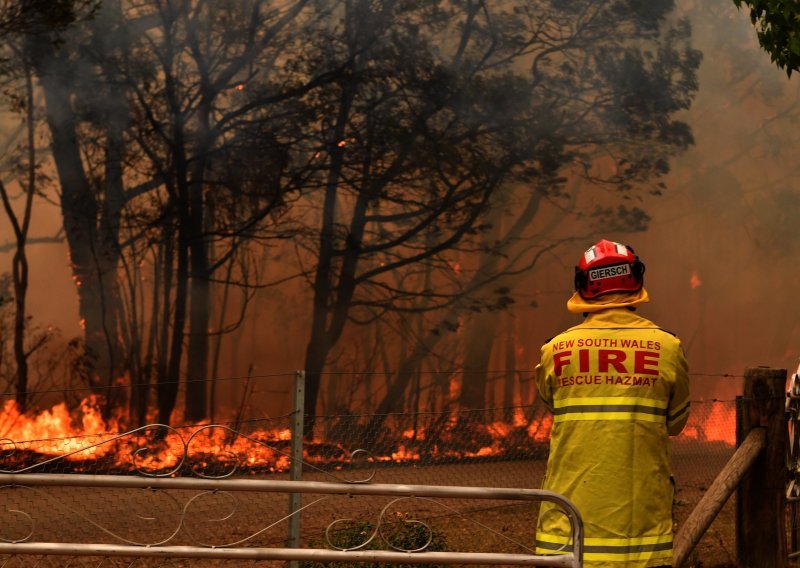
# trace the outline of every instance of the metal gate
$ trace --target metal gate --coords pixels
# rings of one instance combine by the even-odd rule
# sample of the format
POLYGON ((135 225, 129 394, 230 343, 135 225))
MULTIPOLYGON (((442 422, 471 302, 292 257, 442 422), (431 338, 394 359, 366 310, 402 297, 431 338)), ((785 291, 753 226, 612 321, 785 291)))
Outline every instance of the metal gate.
MULTIPOLYGON (((147 478, 135 476, 110 476, 50 474, 1 474, 0 481, 4 490, 38 487, 66 487, 193 491, 198 492, 184 503, 184 515, 193 500, 204 492, 227 492, 250 491, 324 495, 371 496, 386 496, 398 499, 436 499, 451 498, 480 500, 549 501, 559 505, 571 521, 573 532, 572 547, 562 555, 510 554, 471 552, 425 552, 426 545, 414 550, 363 550, 364 546, 380 536, 382 524, 387 520, 380 514, 373 532, 360 547, 341 549, 332 544, 328 549, 274 547, 270 548, 231 546, 174 546, 169 543, 182 533, 183 517, 169 538, 156 543, 140 544, 125 544, 38 542, 32 515, 21 509, 12 510, 19 518, 19 522, 31 525, 25 536, 19 539, 2 538, 0 554, 71 555, 87 556, 275 560, 356 562, 363 561, 412 564, 450 564, 521 565, 581 567, 583 538, 582 523, 578 512, 570 502, 558 494, 541 490, 381 484, 350 484, 304 481, 284 481, 237 479, 147 478)), ((287 520, 288 516, 267 525, 272 528, 287 520)))
MULTIPOLYGON (((63 557, 87 557, 142 559, 266 560, 304 562, 368 562, 414 564, 464 564, 581 567, 583 554, 583 525, 578 511, 565 497, 548 491, 508 488, 372 483, 375 471, 351 481, 335 475, 336 482, 285 479, 253 479, 235 468, 221 475, 209 476, 187 464, 188 449, 199 432, 218 428, 233 436, 248 437, 225 426, 205 426, 178 444, 185 454, 177 458, 177 466, 153 473, 138 467, 124 475, 89 475, 82 473, 51 473, 54 463, 102 445, 114 444, 167 426, 153 425, 127 432, 37 463, 9 469, 10 450, 2 453, 0 463, 0 558, 63 557), (571 543, 553 555, 537 555, 531 540, 514 541, 484 521, 465 516, 447 501, 482 503, 513 502, 547 501, 555 504, 569 519, 572 529, 571 543), (476 529, 466 551, 433 548, 434 532, 428 522, 436 516, 462 517, 476 529), (368 530, 361 525, 358 542, 338 543, 332 536, 350 521, 351 502, 356 498, 378 498, 389 501, 371 512, 368 530), (324 539, 315 543, 301 543, 298 530, 299 518, 315 519, 315 505, 328 498, 341 499, 335 518, 324 520, 324 539), (285 507, 251 518, 246 529, 225 527, 239 503, 252 504, 260 511, 257 499, 272 499, 276 494, 285 507), (393 542, 387 527, 399 523, 419 529, 424 536, 421 543, 393 542), (484 543, 490 537, 510 540, 522 553, 487 552, 484 543), (69 537, 71 527, 82 523, 95 529, 99 537, 69 537), (413 504, 429 512, 427 516, 406 516, 392 511, 413 504), (159 515, 145 511, 154 508, 159 501, 159 515), (38 498, 37 492, 47 492, 47 500, 38 498), (144 529, 130 527, 137 523, 145 525, 144 529), (254 518, 259 522, 257 530, 252 526, 254 518)), ((143 460, 148 449, 141 447, 130 454, 134 464, 143 460)), ((295 453, 269 448, 288 459, 295 453)), ((249 441, 268 447, 263 442, 249 437, 249 441)), ((530 510, 531 530, 534 511, 530 510)))

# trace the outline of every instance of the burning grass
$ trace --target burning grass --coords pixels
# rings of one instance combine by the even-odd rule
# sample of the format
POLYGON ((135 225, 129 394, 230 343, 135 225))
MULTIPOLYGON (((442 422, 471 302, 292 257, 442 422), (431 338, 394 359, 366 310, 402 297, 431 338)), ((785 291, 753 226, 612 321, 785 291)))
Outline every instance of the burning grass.
MULTIPOLYGON (((113 473, 170 476, 189 474, 217 477, 238 473, 279 473, 289 471, 291 430, 272 421, 248 422, 239 431, 230 425, 201 424, 182 427, 154 425, 123 431, 121 419, 103 419, 98 399, 89 396, 72 415, 63 403, 34 415, 20 414, 13 401, 6 402, 0 415, 0 469, 9 472, 113 473)), ((404 423, 395 415, 374 433, 367 431, 368 426, 354 417, 336 417, 323 431, 323 437, 303 443, 303 462, 314 468, 333 471, 378 463, 388 465, 452 463, 466 461, 529 459, 546 455, 551 419, 540 412, 527 415, 519 408, 515 414, 502 420, 488 412, 444 413, 421 420, 416 416, 413 423, 404 423)))
MULTIPOLYGON (((92 395, 83 400, 76 412, 71 414, 63 402, 32 416, 19 413, 13 401, 7 401, 0 413, 0 469, 9 472, 35 471, 39 472, 143 474, 164 476, 193 475, 217 477, 236 473, 282 473, 290 469, 291 430, 274 420, 251 421, 237 426, 200 424, 180 427, 155 425, 124 431, 122 418, 103 419, 100 409, 100 401, 92 395)), ((389 415, 376 429, 372 420, 353 415, 333 417, 318 428, 321 437, 303 442, 303 461, 313 468, 331 471, 379 464, 383 465, 436 464, 546 458, 552 419, 542 407, 535 405, 525 408, 454 412, 425 415, 389 415)), ((694 405, 689 423, 676 444, 706 442, 733 447, 735 440, 735 410, 732 405, 719 401, 694 405)))

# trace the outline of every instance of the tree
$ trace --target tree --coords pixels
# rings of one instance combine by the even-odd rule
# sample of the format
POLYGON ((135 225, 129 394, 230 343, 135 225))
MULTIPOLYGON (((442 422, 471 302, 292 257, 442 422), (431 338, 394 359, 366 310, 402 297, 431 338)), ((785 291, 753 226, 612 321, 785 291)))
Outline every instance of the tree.
POLYGON ((16 366, 16 403, 21 413, 26 411, 28 400, 28 359, 32 352, 25 347, 27 312, 26 305, 29 276, 28 258, 26 249, 33 207, 33 199, 36 192, 36 156, 34 132, 36 128, 32 74, 29 64, 23 60, 24 82, 23 100, 27 137, 27 175, 22 185, 24 198, 21 215, 16 212, 12 204, 10 195, 4 183, 0 179, 0 195, 5 213, 12 227, 16 241, 16 246, 12 261, 12 278, 14 290, 15 314, 13 349, 16 366))
MULTIPOLYGON (((171 421, 181 380, 186 380, 186 417, 196 421, 206 417, 209 338, 230 331, 243 317, 252 293, 264 285, 252 262, 264 243, 292 238, 313 296, 306 353, 308 432, 311 436, 322 376, 352 324, 412 320, 417 339, 402 353, 387 351, 400 359, 377 407, 391 409, 432 351, 467 314, 497 312, 510 303, 514 280, 570 235, 547 232, 553 221, 541 220, 568 203, 575 178, 614 190, 611 203, 586 214, 585 224, 644 219, 638 206, 617 207, 616 200, 658 190, 657 177, 668 170, 670 157, 693 142, 688 128, 673 116, 691 103, 699 55, 689 47, 689 28, 682 22, 669 22, 673 2, 574 2, 566 5, 538 0, 487 3, 481 0, 448 2, 295 0, 280 5, 264 0, 151 0, 134 4, 109 0, 91 18, 68 32, 42 24, 24 47, 44 94, 67 236, 89 351, 98 356, 92 384, 114 393, 121 373, 130 372, 132 412, 142 421, 152 374, 157 382, 159 421, 171 421), (226 299, 233 286, 241 290, 240 317, 211 325, 215 293, 226 299)), ((30 0, 33 12, 42 14, 40 4, 30 0)))
MULTIPOLYGON (((323 62, 338 56, 352 62, 345 76, 317 102, 316 113, 323 118, 318 143, 327 151, 318 241, 311 245, 318 260, 313 272, 313 317, 306 355, 306 432, 311 436, 322 371, 329 355, 338 342, 354 308, 377 312, 410 309, 416 297, 438 298, 439 308, 458 284, 439 282, 448 291, 420 290, 410 284, 430 269, 439 270, 449 265, 444 253, 483 230, 478 220, 490 206, 492 193, 536 145, 531 124, 520 120, 526 85, 510 72, 510 63, 526 52, 524 43, 482 39, 484 31, 472 22, 485 8, 482 2, 446 6, 413 2, 375 3, 360 1, 343 2, 337 14, 342 26, 332 27, 326 50, 318 54, 323 62), (460 40, 449 44, 438 39, 443 32, 457 32, 462 16, 466 23, 460 40), (396 288, 388 278, 394 273, 404 283, 396 288)), ((516 29, 511 19, 502 23, 516 29)))
POLYGON ((788 76, 800 66, 800 6, 795 0, 734 0, 735 5, 741 9, 743 4, 750 8, 750 18, 757 31, 759 43, 764 50, 770 55, 771 61, 780 68, 785 70, 788 76))
MULTIPOLYGON (((19 196, 12 195, 5 183, 0 179, 0 200, 14 235, 12 266, 12 278, 14 301, 13 349, 15 365, 15 400, 20 411, 25 412, 29 402, 29 357, 47 342, 49 334, 39 334, 33 342, 29 341, 27 302, 29 279, 29 268, 27 247, 31 239, 29 234, 35 196, 37 192, 37 160, 35 136, 39 121, 36 115, 35 90, 32 62, 27 55, 24 44, 43 27, 62 31, 74 24, 77 19, 91 13, 92 3, 81 0, 77 1, 35 2, 0 2, 0 36, 4 40, 0 57, 6 105, 24 116, 22 124, 26 142, 20 144, 21 156, 15 151, 8 151, 14 142, 15 136, 11 136, 6 144, 6 160, 18 163, 14 168, 4 163, 4 173, 9 173, 22 189, 19 196), (22 206, 15 208, 13 201, 21 196, 22 206)), ((36 239, 41 242, 49 239, 36 239)))
MULTIPOLYGON (((154 14, 152 36, 120 70, 131 92, 132 104, 143 120, 133 129, 137 145, 149 167, 149 175, 164 185, 164 202, 147 214, 146 225, 161 230, 164 249, 163 283, 168 291, 173 284, 174 261, 174 298, 167 291, 162 298, 162 312, 172 314, 170 346, 162 356, 158 407, 161 420, 168 421, 176 402, 184 341, 188 337, 185 417, 193 422, 208 416, 207 379, 211 306, 211 285, 220 271, 246 259, 254 246, 269 239, 270 230, 285 211, 286 199, 305 183, 315 166, 302 146, 305 125, 313 120, 299 100, 334 79, 339 70, 334 66, 299 75, 295 69, 306 39, 326 14, 324 10, 312 10, 309 0, 297 0, 272 11, 269 2, 254 0, 248 2, 152 3, 154 14)), ((258 281, 242 281, 245 308, 251 289, 258 288, 258 281)), ((231 285, 231 271, 218 283, 231 285)), ((283 226, 281 239, 290 235, 290 229, 283 226)), ((242 265, 239 277, 251 272, 242 265)))
MULTIPOLYGON (((267 0, 197 2, 156 0, 135 5, 109 0, 82 26, 67 33, 42 25, 26 46, 45 94, 53 154, 61 186, 61 204, 85 329, 87 349, 96 356, 93 384, 113 394, 118 376, 130 371, 134 391, 131 404, 139 418, 144 416, 153 359, 158 389, 159 421, 169 422, 177 400, 179 379, 186 373, 185 417, 195 422, 207 416, 208 342, 210 331, 212 285, 219 271, 242 264, 255 244, 269 238, 265 227, 275 222, 284 208, 284 198, 304 182, 309 163, 302 151, 299 159, 288 152, 305 118, 297 99, 335 76, 336 69, 301 77, 282 58, 301 57, 306 28, 325 16, 325 11, 310 11, 310 0, 298 0, 274 9, 267 0), (157 280, 150 300, 143 299, 139 275, 144 264, 150 264, 157 280), (148 317, 142 312, 145 304, 153 307, 148 317)), ((244 305, 258 282, 243 281, 244 305)))
MULTIPOLYGON (((101 181, 91 176, 84 161, 79 140, 86 110, 81 104, 85 94, 76 90, 81 81, 74 80, 86 72, 70 39, 72 33, 80 33, 91 21, 97 3, 69 1, 47 2, 28 0, 21 3, 28 21, 33 22, 25 35, 24 53, 35 72, 44 95, 47 121, 51 137, 51 149, 61 187, 61 206, 74 281, 78 292, 81 319, 85 332, 85 346, 93 362, 90 377, 93 386, 111 387, 121 364, 118 340, 119 292, 115 275, 120 253, 118 240, 119 224, 124 200, 119 176, 109 175, 102 180, 107 184, 107 194, 102 197, 94 191, 94 183, 101 181), (73 23, 67 27, 63 26, 63 17, 73 23), (67 15, 54 18, 53 13, 67 15)), ((114 147, 115 135, 119 136, 118 123, 110 123, 109 127, 106 166, 110 172, 121 172, 121 157, 114 147)))
MULTIPOLYGON (((696 87, 695 73, 701 57, 688 44, 690 33, 686 23, 666 24, 673 3, 571 3, 509 2, 493 6, 477 1, 423 9, 414 3, 395 3, 392 8, 363 1, 342 4, 344 34, 326 43, 352 56, 355 65, 339 85, 338 98, 321 108, 329 154, 314 275, 314 317, 306 357, 306 410, 311 417, 306 432, 311 431, 322 369, 348 321, 371 322, 385 314, 436 310, 445 316, 413 348, 392 379, 376 412, 385 413, 397 403, 418 366, 462 314, 497 306, 508 295, 501 293, 476 298, 476 291, 498 280, 498 274, 529 265, 550 245, 537 244, 507 263, 508 245, 536 232, 531 226, 542 202, 561 200, 567 175, 579 175, 631 197, 640 186, 660 191, 654 179, 668 171, 668 158, 693 142, 687 126, 673 116, 689 106, 696 87), (505 234, 493 236, 492 208, 503 206, 503 188, 524 193, 505 234), (460 254, 483 250, 487 265, 468 267, 472 277, 454 278, 453 266, 460 254), (421 286, 427 266, 435 273, 430 286, 421 286)), ((614 208, 595 211, 599 222, 642 216, 638 208, 614 208)))

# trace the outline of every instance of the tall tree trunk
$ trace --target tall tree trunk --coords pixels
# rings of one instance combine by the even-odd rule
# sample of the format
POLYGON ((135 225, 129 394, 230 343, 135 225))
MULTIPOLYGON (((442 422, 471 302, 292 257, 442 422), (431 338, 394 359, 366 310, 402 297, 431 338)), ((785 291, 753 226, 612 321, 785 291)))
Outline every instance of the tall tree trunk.
POLYGON ((51 137, 51 147, 61 187, 61 209, 70 258, 70 263, 79 301, 79 312, 84 330, 85 346, 91 362, 89 381, 92 386, 109 386, 113 383, 115 355, 112 351, 117 337, 117 314, 119 310, 116 271, 119 252, 115 242, 109 249, 113 234, 101 234, 98 228, 99 207, 83 166, 77 132, 76 118, 69 104, 73 96, 69 71, 71 64, 58 49, 55 39, 49 34, 30 34, 27 40, 26 50, 32 61, 44 94, 51 137))
POLYGON ((173 74, 176 55, 176 49, 172 42, 171 29, 175 15, 169 8, 164 15, 164 28, 171 31, 164 36, 164 51, 162 56, 164 79, 164 98, 171 118, 172 172, 175 187, 171 192, 176 209, 177 224, 176 277, 172 333, 167 366, 167 374, 161 380, 158 391, 158 407, 159 423, 170 424, 177 400, 181 370, 188 303, 190 268, 190 250, 193 235, 192 216, 192 188, 190 184, 189 165, 187 156, 186 115, 182 107, 178 84, 173 74))
POLYGON ((132 404, 131 408, 134 425, 138 427, 145 424, 150 398, 151 380, 155 374, 154 361, 159 355, 160 327, 159 327, 161 312, 161 296, 164 285, 163 278, 162 250, 159 246, 155 252, 153 282, 148 338, 143 362, 141 366, 142 372, 140 379, 132 392, 132 404))
POLYGON ((492 311, 477 314, 471 318, 466 335, 462 387, 459 399, 460 407, 467 409, 481 409, 486 408, 487 384, 487 378, 490 360, 497 336, 500 319, 500 313, 492 311))
POLYGON ((186 184, 179 181, 178 186, 178 209, 176 287, 174 303, 174 312, 172 320, 172 336, 168 354, 167 374, 162 379, 158 393, 158 408, 159 422, 163 424, 170 424, 172 415, 176 405, 180 376, 187 309, 189 270, 189 210, 186 184))
MULTIPOLYGON (((128 118, 124 92, 113 92, 112 98, 117 102, 117 106, 111 114, 106 130, 105 191, 99 223, 99 237, 101 241, 98 277, 102 287, 103 332, 109 359, 109 372, 108 383, 110 387, 122 372, 124 354, 119 338, 119 319, 122 309, 117 268, 121 258, 119 239, 122 211, 125 204, 125 193, 123 176, 124 142, 124 132, 127 127, 128 118)), ((104 414, 108 419, 112 409, 122 404, 124 396, 124 390, 111 388, 107 393, 104 414)), ((141 337, 135 337, 134 341, 139 342, 141 337)))
MULTIPOLYGON (((466 409, 481 409, 486 408, 487 375, 491 356, 499 325, 499 313, 495 311, 485 311, 474 315, 467 320, 462 386, 459 398, 459 405, 466 409)), ((491 228, 483 239, 484 247, 479 257, 476 278, 483 280, 488 279, 497 267, 496 254, 494 243, 500 239, 502 220, 506 204, 502 201, 493 208, 487 221, 491 224, 491 228)))
POLYGON ((191 233, 189 245, 190 253, 190 303, 189 338, 187 352, 187 379, 185 393, 185 418, 190 422, 198 422, 206 418, 207 406, 207 373, 209 345, 210 301, 210 293, 208 247, 203 234, 203 219, 202 184, 193 182, 191 197, 191 233))
POLYGON ((171 348, 170 325, 173 302, 172 301, 172 289, 174 269, 175 248, 176 244, 172 225, 168 222, 164 229, 161 246, 164 250, 162 263, 163 269, 161 294, 162 298, 161 321, 157 346, 158 357, 157 359, 156 378, 158 386, 156 394, 158 411, 158 421, 165 424, 164 419, 168 420, 174 406, 174 400, 170 401, 171 393, 169 367, 171 348))
POLYGON ((506 327, 505 356, 505 379, 503 385, 503 407, 505 408, 504 417, 505 421, 509 423, 513 422, 514 414, 513 407, 515 403, 514 394, 517 373, 516 370, 516 341, 515 318, 510 309, 506 314, 507 323, 506 327))
POLYGON ((346 85, 342 92, 337 119, 332 133, 331 150, 331 163, 327 181, 323 205, 320 235, 320 250, 313 285, 313 310, 311 332, 306 351, 304 368, 306 372, 304 403, 305 418, 304 433, 308 439, 313 439, 317 404, 321 382, 321 373, 332 345, 328 331, 328 318, 333 302, 335 275, 333 265, 335 242, 335 224, 338 188, 343 162, 343 149, 337 142, 343 140, 348 117, 355 93, 353 85, 346 85))
POLYGON ((208 152, 211 146, 210 127, 211 100, 214 94, 208 86, 204 73, 202 83, 204 94, 197 111, 199 127, 198 137, 200 142, 195 152, 189 185, 190 213, 190 274, 191 272, 189 339, 187 353, 187 380, 185 394, 185 418, 191 422, 199 422, 206 418, 208 409, 208 390, 207 379, 209 355, 209 330, 211 311, 210 267, 209 256, 211 251, 206 235, 206 225, 213 223, 213 218, 207 218, 209 205, 204 198, 204 189, 208 152))
POLYGON ((26 93, 26 116, 28 155, 28 179, 25 185, 26 197, 21 222, 14 211, 5 187, 0 180, 0 194, 7 215, 15 233, 16 247, 12 262, 12 274, 15 303, 13 350, 16 367, 16 402, 19 412, 27 411, 29 381, 28 358, 24 344, 26 329, 26 305, 29 273, 26 246, 32 211, 36 180, 36 169, 34 108, 32 72, 27 61, 23 56, 26 93))
MULTIPOLYGON (((406 359, 402 362, 396 375, 391 381, 384 398, 380 402, 368 427, 368 432, 378 432, 382 426, 386 414, 395 407, 397 401, 401 399, 413 375, 413 371, 436 346, 443 337, 443 333, 436 331, 427 334, 416 346, 406 359)), ((526 206, 502 238, 507 242, 513 242, 519 239, 524 230, 528 227, 536 213, 541 202, 542 194, 535 190, 530 196, 526 206)), ((481 267, 478 274, 473 277, 472 281, 464 286, 465 289, 472 289, 479 285, 481 276, 495 273, 500 259, 499 255, 492 255, 481 267)), ((466 309, 457 303, 441 320, 444 327, 451 326, 466 309)))
POLYGON ((24 413, 27 409, 28 395, 28 357, 25 351, 24 344, 26 325, 26 298, 28 283, 28 265, 24 241, 18 243, 13 259, 13 267, 12 271, 15 297, 15 312, 13 348, 16 367, 16 403, 19 411, 24 413))
POLYGON ((170 424, 176 403, 180 378, 187 311, 188 289, 190 271, 189 262, 189 254, 191 234, 190 189, 188 183, 188 171, 185 150, 183 115, 178 102, 174 82, 171 76, 171 69, 166 69, 167 98, 172 112, 175 171, 176 188, 177 230, 175 285, 174 311, 172 321, 172 335, 169 350, 166 376, 162 377, 158 392, 158 407, 159 423, 170 424))
MULTIPOLYGON (((231 279, 234 265, 233 258, 229 260, 227 269, 222 298, 219 305, 219 314, 217 320, 217 332, 214 343, 214 351, 212 359, 211 375, 212 379, 210 386, 209 407, 209 415, 211 423, 215 423, 217 404, 216 398, 217 390, 217 380, 221 348, 224 336, 221 332, 224 327, 227 313, 229 292, 231 285, 231 279)), ((257 317, 254 321, 258 321, 257 317)))

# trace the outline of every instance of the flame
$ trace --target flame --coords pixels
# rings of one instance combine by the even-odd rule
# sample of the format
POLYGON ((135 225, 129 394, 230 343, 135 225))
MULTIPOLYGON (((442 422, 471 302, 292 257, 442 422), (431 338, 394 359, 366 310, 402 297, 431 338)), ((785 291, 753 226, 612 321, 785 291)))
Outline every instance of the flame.
MULTIPOLYGON (((116 420, 104 421, 101 415, 96 399, 93 395, 80 402, 80 427, 73 426, 73 420, 65 403, 61 403, 32 417, 21 414, 13 400, 6 401, 0 414, 0 427, 6 443, 0 442, 0 451, 9 452, 10 440, 19 440, 36 442, 36 451, 40 453, 60 455, 70 453, 100 442, 110 437, 99 433, 108 432, 109 427, 118 428, 116 420), (76 432, 80 432, 80 437, 72 436, 76 432)), ((103 456, 111 450, 107 447, 100 446, 73 454, 72 459, 83 459, 103 456)))
POLYGON ((691 276, 690 279, 690 285, 692 289, 696 289, 702 285, 702 281, 696 271, 693 271, 691 276))
POLYGON ((404 445, 400 445, 397 451, 391 454, 391 460, 395 462, 409 461, 411 460, 416 461, 420 459, 420 453, 408 450, 404 445))
MULTIPOLYGON (((458 400, 461 390, 461 383, 457 374, 453 374, 450 378, 448 388, 448 399, 452 402, 458 400)), ((451 421, 453 418, 451 415, 451 421)))
MULTIPOLYGON (((64 402, 38 413, 28 415, 20 413, 14 401, 9 399, 0 409, 0 469, 15 470, 56 457, 63 457, 52 464, 60 471, 96 471, 101 468, 104 473, 133 471, 170 472, 183 464, 197 471, 230 471, 234 468, 246 472, 287 472, 290 467, 289 449, 292 433, 289 428, 262 428, 246 434, 234 432, 229 428, 199 424, 165 430, 148 429, 121 436, 126 429, 124 417, 103 417, 103 398, 92 395, 86 398, 72 412, 64 402)), ((445 419, 399 428, 395 434, 388 433, 383 451, 371 458, 374 462, 403 464, 434 460, 518 458, 525 455, 541 455, 549 443, 553 422, 552 415, 530 407, 518 406, 501 420, 484 423, 470 418, 470 413, 450 412, 445 419)), ((709 406, 694 406, 688 424, 678 439, 695 442, 735 445, 735 410, 731 404, 715 401, 709 406)), ((351 452, 337 443, 318 439, 304 444, 304 461, 317 466, 340 470, 351 452)), ((451 402, 457 400, 460 382, 453 376, 450 381, 451 402)))
MULTIPOLYGON (((144 471, 161 471, 176 468, 184 457, 190 458, 193 467, 206 467, 212 462, 223 464, 246 464, 273 472, 287 471, 289 467, 289 457, 281 450, 291 438, 291 431, 287 428, 263 430, 247 435, 233 435, 230 429, 197 424, 190 427, 167 430, 152 428, 124 436, 119 436, 125 429, 120 418, 104 418, 101 411, 103 400, 92 394, 82 401, 73 416, 63 402, 32 416, 20 413, 14 400, 7 401, 0 412, 0 463, 16 459, 40 462, 49 457, 62 456, 64 461, 72 464, 90 461, 109 460, 111 469, 127 471, 138 469, 144 471), (31 453, 46 457, 37 459, 29 457, 31 453), (161 437, 153 436, 160 431, 161 437)), ((320 459, 310 455, 306 460, 313 464, 320 459)))
POLYGON ((720 401, 713 401, 709 412, 697 412, 694 405, 688 422, 679 438, 705 442, 721 442, 727 445, 735 446, 736 442, 735 426, 736 422, 736 411, 731 405, 720 401))

